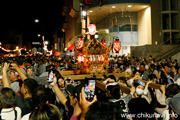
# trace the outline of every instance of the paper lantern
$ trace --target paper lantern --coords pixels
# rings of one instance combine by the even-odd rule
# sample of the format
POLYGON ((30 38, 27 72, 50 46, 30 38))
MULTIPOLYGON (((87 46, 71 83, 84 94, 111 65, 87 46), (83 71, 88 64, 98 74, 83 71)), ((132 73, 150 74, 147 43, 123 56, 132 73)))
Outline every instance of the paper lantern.
POLYGON ((91 35, 95 35, 96 33, 96 28, 95 24, 89 24, 88 28, 90 36, 91 35))
POLYGON ((121 44, 119 40, 120 39, 116 39, 114 42, 114 43, 113 47, 115 52, 118 53, 119 52, 121 48, 121 44))
POLYGON ((79 36, 75 43, 76 48, 77 50, 81 50, 83 47, 84 42, 82 38, 80 37, 79 36))
POLYGON ((101 41, 102 45, 106 46, 104 45, 106 45, 106 41, 104 40, 101 41))
POLYGON ((78 57, 78 61, 77 59, 78 64, 80 64, 82 60, 80 59, 83 57, 79 56, 78 57))
POLYGON ((71 41, 68 41, 68 50, 72 51, 74 48, 74 44, 71 43, 71 41))

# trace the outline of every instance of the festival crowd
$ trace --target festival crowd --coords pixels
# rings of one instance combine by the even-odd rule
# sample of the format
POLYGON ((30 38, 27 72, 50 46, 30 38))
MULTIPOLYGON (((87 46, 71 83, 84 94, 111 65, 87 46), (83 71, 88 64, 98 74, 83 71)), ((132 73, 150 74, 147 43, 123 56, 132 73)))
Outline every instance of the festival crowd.
POLYGON ((75 80, 75 81, 70 78, 66 78, 60 74, 60 71, 75 70, 81 70, 82 63, 78 63, 76 57, 66 56, 57 57, 55 56, 41 56, 5 58, 1 58, 0 63, 0 74, 1 72, 0 81, 0 119, 3 120, 122 120, 140 120, 138 119, 146 120, 150 119, 155 120, 180 120, 180 68, 177 60, 170 57, 166 59, 155 60, 151 55, 146 58, 138 58, 133 56, 131 57, 123 55, 121 56, 109 56, 109 65, 104 65, 104 71, 110 69, 115 69, 121 71, 118 73, 126 72, 130 74, 130 77, 123 77, 117 78, 116 76, 112 75, 103 74, 104 78, 103 80, 98 80, 105 84, 105 92, 96 86, 95 91, 95 95, 93 100, 87 100, 85 96, 84 86, 82 81, 75 80), (129 88, 130 93, 125 93, 120 86, 120 84, 129 88), (53 70, 53 80, 49 83, 49 72, 53 70), (160 88, 149 87, 157 84, 160 88))

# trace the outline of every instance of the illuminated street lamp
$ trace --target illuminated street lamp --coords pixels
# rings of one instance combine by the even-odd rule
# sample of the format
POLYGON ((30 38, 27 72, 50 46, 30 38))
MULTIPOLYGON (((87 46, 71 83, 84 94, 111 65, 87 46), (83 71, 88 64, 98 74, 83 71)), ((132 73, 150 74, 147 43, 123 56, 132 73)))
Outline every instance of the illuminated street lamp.
POLYGON ((82 12, 82 16, 85 17, 86 17, 86 11, 84 9, 82 12))
POLYGON ((39 23, 39 19, 35 19, 35 23, 39 23))
POLYGON ((40 37, 42 35, 38 34, 37 36, 40 37))

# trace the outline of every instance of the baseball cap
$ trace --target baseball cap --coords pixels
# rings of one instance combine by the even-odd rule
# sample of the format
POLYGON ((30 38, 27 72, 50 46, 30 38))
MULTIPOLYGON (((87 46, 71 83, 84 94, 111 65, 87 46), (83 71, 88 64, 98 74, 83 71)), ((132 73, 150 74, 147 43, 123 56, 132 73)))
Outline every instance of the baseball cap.
POLYGON ((71 85, 68 85, 67 88, 66 88, 68 93, 73 95, 74 99, 76 97, 78 100, 79 102, 79 95, 81 92, 81 90, 83 86, 84 85, 80 84, 75 86, 71 85))
POLYGON ((18 72, 17 72, 14 70, 9 71, 12 72, 17 75, 19 75, 18 72))
POLYGON ((180 115, 180 93, 179 93, 173 97, 170 101, 169 105, 174 112, 179 115, 180 115))
POLYGON ((27 65, 26 70, 29 69, 33 69, 33 66, 28 66, 27 65))

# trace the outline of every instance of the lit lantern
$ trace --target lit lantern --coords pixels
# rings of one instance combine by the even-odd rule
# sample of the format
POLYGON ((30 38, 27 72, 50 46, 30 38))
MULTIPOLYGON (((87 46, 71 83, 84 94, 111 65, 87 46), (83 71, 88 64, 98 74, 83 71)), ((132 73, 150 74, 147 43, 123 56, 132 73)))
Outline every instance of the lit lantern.
POLYGON ((81 63, 82 59, 81 61, 82 57, 80 56, 78 56, 78 61, 77 59, 78 64, 82 64, 81 63))
POLYGON ((101 57, 101 62, 104 62, 104 58, 102 54, 101 57))
POLYGON ((77 50, 81 50, 83 47, 84 42, 82 38, 83 37, 78 37, 78 38, 75 43, 76 48, 77 50))
POLYGON ((114 42, 114 43, 113 47, 115 52, 118 53, 119 52, 121 48, 121 44, 119 40, 120 39, 116 39, 114 42))
POLYGON ((106 42, 107 41, 103 40, 101 41, 102 45, 106 46, 106 42))
POLYGON ((95 24, 89 24, 88 28, 90 35, 95 35, 96 33, 96 28, 95 24))
POLYGON ((68 41, 68 51, 69 49, 71 53, 74 48, 74 44, 71 43, 71 41, 68 41))

